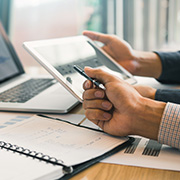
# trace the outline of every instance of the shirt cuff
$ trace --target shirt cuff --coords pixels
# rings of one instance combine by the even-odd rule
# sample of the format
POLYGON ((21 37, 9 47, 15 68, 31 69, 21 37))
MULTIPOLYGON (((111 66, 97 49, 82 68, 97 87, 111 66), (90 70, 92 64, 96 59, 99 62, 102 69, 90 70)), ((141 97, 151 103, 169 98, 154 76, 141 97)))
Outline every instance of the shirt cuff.
POLYGON ((157 89, 155 95, 155 100, 166 102, 177 103, 175 104, 180 104, 180 89, 157 89))
POLYGON ((159 56, 162 64, 162 73, 158 79, 157 80, 162 83, 169 83, 167 84, 176 83, 180 83, 179 73, 180 71, 180 51, 176 51, 178 52, 153 52, 155 53, 159 56))
POLYGON ((158 141, 162 144, 166 144, 173 147, 180 149, 180 105, 171 103, 167 103, 167 104, 163 113, 163 114, 160 125, 158 137, 158 141))

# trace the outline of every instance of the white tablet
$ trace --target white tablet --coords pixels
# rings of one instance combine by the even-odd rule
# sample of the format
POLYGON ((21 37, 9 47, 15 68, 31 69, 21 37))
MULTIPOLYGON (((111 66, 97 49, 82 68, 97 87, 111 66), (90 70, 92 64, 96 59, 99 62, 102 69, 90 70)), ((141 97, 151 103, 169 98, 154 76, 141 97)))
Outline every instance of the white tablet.
POLYGON ((36 61, 42 65, 55 79, 59 82, 73 95, 82 103, 83 84, 86 79, 74 70, 73 65, 77 65, 84 69, 85 66, 89 66, 95 68, 101 68, 115 75, 131 84, 137 83, 134 77, 114 60, 91 40, 84 36, 72 36, 74 37, 69 37, 54 39, 41 40, 37 41, 25 42, 23 43, 23 47, 34 57, 36 61))

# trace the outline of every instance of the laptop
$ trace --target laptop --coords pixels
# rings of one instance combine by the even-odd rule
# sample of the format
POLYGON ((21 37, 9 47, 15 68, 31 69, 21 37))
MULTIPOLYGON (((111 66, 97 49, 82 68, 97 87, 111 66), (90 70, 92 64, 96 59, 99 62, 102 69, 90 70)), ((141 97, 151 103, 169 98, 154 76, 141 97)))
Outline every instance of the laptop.
POLYGON ((75 97, 71 95, 68 91, 51 76, 44 77, 38 76, 31 76, 26 74, 20 61, 12 45, 7 36, 1 23, 0 24, 0 111, 17 111, 21 112, 52 113, 67 113, 76 106, 79 102, 75 97))
POLYGON ((83 69, 85 66, 89 66, 93 68, 100 68, 118 77, 131 84, 135 84, 137 82, 133 75, 131 74, 121 66, 99 47, 95 42, 84 36, 71 36, 73 37, 68 37, 52 39, 24 42, 23 46, 37 61, 41 65, 61 84, 76 98, 81 102, 83 101, 82 95, 84 90, 83 89, 83 84, 86 79, 74 70, 73 66, 76 65, 83 69))

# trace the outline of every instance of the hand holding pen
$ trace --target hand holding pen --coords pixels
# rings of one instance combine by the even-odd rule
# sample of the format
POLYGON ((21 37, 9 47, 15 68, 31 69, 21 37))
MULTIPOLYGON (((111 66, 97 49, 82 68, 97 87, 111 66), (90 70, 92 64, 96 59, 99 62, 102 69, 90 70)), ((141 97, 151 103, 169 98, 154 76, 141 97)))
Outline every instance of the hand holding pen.
POLYGON ((104 90, 106 90, 106 89, 103 84, 88 76, 84 71, 84 70, 79 67, 80 66, 74 65, 73 67, 76 71, 87 79, 89 80, 98 87, 104 90))

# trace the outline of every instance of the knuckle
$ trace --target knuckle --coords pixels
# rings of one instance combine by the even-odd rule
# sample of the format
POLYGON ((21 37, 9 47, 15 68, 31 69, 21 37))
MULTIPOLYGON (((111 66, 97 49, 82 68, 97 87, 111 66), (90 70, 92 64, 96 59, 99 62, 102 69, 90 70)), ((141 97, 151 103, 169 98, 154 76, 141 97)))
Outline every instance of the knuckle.
POLYGON ((91 114, 91 110, 87 109, 85 112, 85 116, 90 120, 92 120, 91 114))
POLYGON ((86 109, 87 105, 86 107, 86 101, 84 101, 83 104, 82 104, 84 109, 86 109))
POLYGON ((103 72, 103 70, 99 68, 96 68, 94 69, 95 73, 99 73, 103 72))
POLYGON ((109 111, 110 110, 111 110, 113 106, 111 102, 107 101, 103 101, 102 104, 103 108, 109 111))
POLYGON ((100 120, 101 119, 99 114, 99 110, 95 110, 94 108, 94 110, 90 109, 87 109, 85 112, 85 116, 90 120, 100 120))
POLYGON ((82 98, 85 99, 85 90, 82 95, 82 98))
POLYGON ((85 101, 86 97, 87 92, 85 90, 82 95, 82 97, 85 101))
POLYGON ((94 115, 95 113, 96 120, 101 120, 102 119, 101 112, 100 110, 95 110, 94 115))
POLYGON ((111 34, 110 38, 111 36, 111 40, 118 39, 118 36, 113 34, 111 34))
POLYGON ((85 115, 89 120, 88 110, 85 111, 85 115))
POLYGON ((83 93, 83 98, 84 100, 89 99, 90 99, 90 90, 85 90, 83 93))

